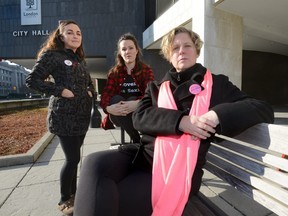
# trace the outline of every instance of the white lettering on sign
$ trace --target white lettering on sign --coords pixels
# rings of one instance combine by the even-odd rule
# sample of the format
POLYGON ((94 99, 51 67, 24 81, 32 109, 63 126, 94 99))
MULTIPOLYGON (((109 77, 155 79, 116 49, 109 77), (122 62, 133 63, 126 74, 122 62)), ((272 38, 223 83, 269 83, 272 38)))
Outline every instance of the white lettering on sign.
POLYGON ((28 35, 28 31, 13 31, 12 33, 14 37, 18 37, 27 36, 28 35))
POLYGON ((33 30, 32 32, 32 36, 40 36, 49 35, 49 34, 48 30, 44 31, 46 30, 33 30))
MULTIPOLYGON (((32 30, 31 33, 32 36, 48 36, 49 34, 49 30, 32 30)), ((14 37, 25 37, 29 35, 29 31, 25 31, 19 30, 21 31, 13 31, 12 34, 14 37)))
POLYGON ((23 16, 32 16, 33 17, 38 16, 38 13, 36 12, 37 13, 33 12, 28 12, 30 13, 25 12, 24 11, 23 16))

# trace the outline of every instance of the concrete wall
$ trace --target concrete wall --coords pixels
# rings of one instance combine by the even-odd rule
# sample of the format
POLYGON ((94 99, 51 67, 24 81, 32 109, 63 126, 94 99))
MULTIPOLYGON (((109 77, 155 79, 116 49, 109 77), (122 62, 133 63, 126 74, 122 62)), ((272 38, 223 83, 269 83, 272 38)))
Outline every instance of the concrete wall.
POLYGON ((241 88, 242 66, 242 18, 238 16, 218 10, 213 5, 211 0, 200 1, 198 0, 181 0, 176 3, 157 19, 143 34, 143 44, 145 48, 151 49, 158 46, 161 39, 167 32, 180 25, 183 25, 198 33, 204 42, 204 46, 199 57, 197 62, 201 63, 208 68, 215 74, 224 74, 229 76, 230 80, 240 88, 241 88))
POLYGON ((217 9, 212 6, 211 0, 206 0, 205 11, 205 26, 204 49, 204 63, 206 67, 210 68, 211 71, 216 74, 223 74, 227 75, 232 82, 241 89, 242 77, 242 18, 240 17, 217 9))
POLYGON ((49 98, 44 98, 46 99, 24 99, 18 100, 20 99, 0 101, 0 113, 5 112, 3 111, 8 111, 20 109, 36 107, 46 107, 48 106, 49 98))
POLYGON ((146 49, 159 49, 160 47, 158 42, 155 46, 153 44, 158 41, 161 41, 162 37, 171 30, 176 27, 182 25, 186 23, 191 22, 192 10, 192 0, 182 0, 177 2, 163 14, 154 21, 152 25, 147 28, 143 33, 143 47, 146 49))

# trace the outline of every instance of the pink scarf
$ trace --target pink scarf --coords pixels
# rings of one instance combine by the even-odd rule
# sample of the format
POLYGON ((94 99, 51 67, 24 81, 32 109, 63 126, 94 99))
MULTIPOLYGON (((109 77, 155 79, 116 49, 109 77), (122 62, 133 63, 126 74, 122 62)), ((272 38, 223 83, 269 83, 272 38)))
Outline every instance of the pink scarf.
MULTIPOLYGON (((192 140, 190 134, 184 134, 180 136, 158 136, 156 139, 155 144, 153 166, 152 189, 152 203, 153 211, 152 216, 178 216, 182 215, 183 210, 187 202, 192 184, 192 178, 196 165, 200 140, 192 140)), ((195 96, 189 116, 190 115, 194 115, 199 116, 207 112, 209 108, 212 86, 212 76, 210 71, 206 71, 202 85, 205 89, 195 96)), ((172 94, 169 81, 165 81, 160 86, 158 102, 158 107, 177 110, 177 107, 172 94)))

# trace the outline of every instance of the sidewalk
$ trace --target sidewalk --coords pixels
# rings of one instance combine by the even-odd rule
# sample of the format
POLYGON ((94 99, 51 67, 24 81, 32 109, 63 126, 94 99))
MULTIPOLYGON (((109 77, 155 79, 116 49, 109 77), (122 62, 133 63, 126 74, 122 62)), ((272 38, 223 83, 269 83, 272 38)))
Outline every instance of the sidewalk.
MULTIPOLYGON (((57 137, 55 136, 42 154, 35 163, 15 166, 4 167, 0 168, 0 216, 58 216, 62 215, 57 208, 57 203, 59 200, 59 178, 60 170, 64 161, 64 156, 57 137)), ((90 153, 97 151, 109 149, 111 143, 120 142, 120 129, 106 131, 100 128, 89 128, 83 148, 83 158, 90 153)))
MULTIPOLYGON (((57 203, 59 200, 59 178, 60 170, 64 161, 64 156, 57 137, 55 136, 35 163, 26 164, 24 165, 4 167, 0 168, 0 216, 60 216, 62 215, 57 208, 57 203)), ((83 147, 83 158, 93 152, 109 149, 111 143, 120 142, 120 129, 110 130, 106 131, 100 128, 89 128, 83 147)), ((280 112, 276 115, 281 118, 281 123, 288 125, 288 114, 280 112)), ((204 179, 206 181, 210 179, 215 178, 205 174, 204 179)), ((213 191, 209 191, 215 195, 217 197, 217 192, 213 191)), ((258 210, 256 204, 256 212, 258 210)), ((233 196, 234 192, 230 194, 233 196)))

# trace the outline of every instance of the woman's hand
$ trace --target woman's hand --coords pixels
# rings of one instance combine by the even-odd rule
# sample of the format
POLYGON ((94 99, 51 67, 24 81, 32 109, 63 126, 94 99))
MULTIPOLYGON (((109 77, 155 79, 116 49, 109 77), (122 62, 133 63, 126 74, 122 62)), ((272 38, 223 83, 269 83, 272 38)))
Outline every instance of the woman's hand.
POLYGON ((74 96, 73 92, 68 89, 64 89, 61 94, 62 97, 67 98, 73 98, 74 96))
POLYGON ((128 114, 135 111, 137 107, 139 100, 134 100, 132 101, 123 101, 121 102, 124 109, 127 114, 128 114))
POLYGON ((91 91, 88 91, 88 94, 92 99, 93 95, 91 91))
POLYGON ((134 100, 136 101, 120 101, 120 102, 106 107, 106 111, 111 114, 117 116, 125 116, 132 112, 134 112, 136 110, 139 100, 134 100))
POLYGON ((202 139, 206 139, 211 136, 211 134, 215 133, 215 127, 219 124, 219 120, 217 115, 214 111, 210 111, 198 117, 196 116, 184 116, 181 120, 179 125, 179 129, 185 133, 191 134, 193 139, 195 140, 199 138, 202 139))

